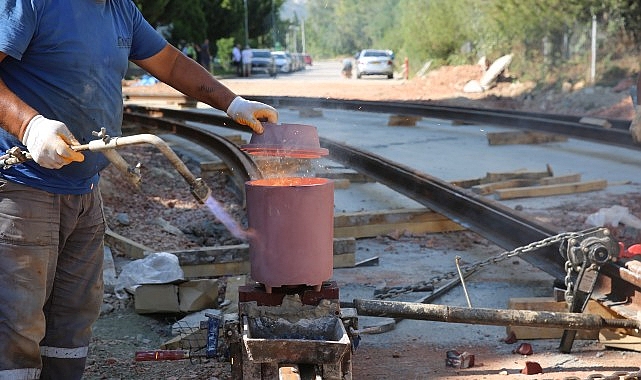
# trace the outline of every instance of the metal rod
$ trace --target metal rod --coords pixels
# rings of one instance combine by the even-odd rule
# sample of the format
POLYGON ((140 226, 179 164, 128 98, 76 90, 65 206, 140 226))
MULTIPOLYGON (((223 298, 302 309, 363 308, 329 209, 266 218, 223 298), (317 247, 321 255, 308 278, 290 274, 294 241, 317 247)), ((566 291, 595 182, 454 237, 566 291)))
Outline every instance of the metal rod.
POLYGON ((460 256, 456 256, 455 260, 456 266, 460 280, 464 293, 468 306, 470 309, 472 307, 470 299, 464 279, 464 278, 461 271, 460 264, 461 257, 460 256))
POLYGON ((368 316, 386 317, 459 323, 507 326, 551 327, 578 330, 597 330, 605 328, 616 328, 639 329, 641 325, 638 320, 624 319, 605 319, 599 316, 591 314, 567 313, 524 310, 469 308, 440 305, 429 305, 404 302, 354 299, 353 303, 359 315, 368 316))
POLYGON ((153 134, 136 134, 138 135, 114 137, 107 140, 107 141, 99 139, 91 141, 87 144, 70 147, 76 151, 83 151, 85 150, 102 152, 124 146, 140 144, 146 143, 154 145, 170 162, 188 183, 191 187, 191 192, 197 200, 203 203, 210 197, 211 191, 201 178, 196 178, 182 161, 163 139, 153 134))

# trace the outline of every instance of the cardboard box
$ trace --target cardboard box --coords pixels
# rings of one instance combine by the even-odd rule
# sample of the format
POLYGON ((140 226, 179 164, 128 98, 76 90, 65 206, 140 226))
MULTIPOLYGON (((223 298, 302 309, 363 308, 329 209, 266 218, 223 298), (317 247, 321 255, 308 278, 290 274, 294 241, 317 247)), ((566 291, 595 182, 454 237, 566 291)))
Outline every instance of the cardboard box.
POLYGON ((211 308, 217 308, 218 304, 218 280, 212 279, 201 279, 187 281, 175 284, 146 284, 136 287, 134 296, 135 302, 135 311, 140 314, 163 313, 176 313, 191 312, 211 308))

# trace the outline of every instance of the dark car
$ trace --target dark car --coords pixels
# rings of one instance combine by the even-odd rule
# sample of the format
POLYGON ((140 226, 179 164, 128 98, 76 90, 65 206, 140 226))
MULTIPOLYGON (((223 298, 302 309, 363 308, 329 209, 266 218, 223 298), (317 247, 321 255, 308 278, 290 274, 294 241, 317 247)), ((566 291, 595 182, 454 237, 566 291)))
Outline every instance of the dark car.
POLYGON ((270 50, 266 49, 252 49, 252 73, 264 73, 272 76, 276 76, 276 69, 273 57, 270 50))

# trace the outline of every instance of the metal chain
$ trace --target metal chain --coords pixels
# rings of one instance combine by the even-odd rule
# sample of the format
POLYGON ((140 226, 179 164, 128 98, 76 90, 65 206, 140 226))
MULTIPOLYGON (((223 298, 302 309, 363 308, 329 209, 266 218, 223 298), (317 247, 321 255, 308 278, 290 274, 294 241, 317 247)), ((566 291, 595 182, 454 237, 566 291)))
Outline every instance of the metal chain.
MULTIPOLYGON (((641 371, 626 372, 624 371, 619 371, 611 374, 612 375, 593 374, 584 379, 587 380, 598 379, 609 380, 641 380, 641 371)), ((582 378, 575 376, 569 376, 562 379, 565 380, 583 380, 582 378)))
MULTIPOLYGON (((510 258, 533 252, 545 247, 560 243, 569 238, 578 234, 571 232, 564 232, 524 246, 515 249, 511 251, 506 251, 478 262, 460 267, 462 275, 481 269, 491 264, 496 264, 510 258)), ((425 289, 432 288, 434 284, 456 277, 459 271, 451 271, 411 285, 394 287, 389 288, 375 295, 375 298, 382 299, 392 298, 402 294, 418 291, 424 291, 425 289)), ((566 285, 570 280, 566 276, 566 285)), ((568 264, 566 262, 566 269, 568 264)))

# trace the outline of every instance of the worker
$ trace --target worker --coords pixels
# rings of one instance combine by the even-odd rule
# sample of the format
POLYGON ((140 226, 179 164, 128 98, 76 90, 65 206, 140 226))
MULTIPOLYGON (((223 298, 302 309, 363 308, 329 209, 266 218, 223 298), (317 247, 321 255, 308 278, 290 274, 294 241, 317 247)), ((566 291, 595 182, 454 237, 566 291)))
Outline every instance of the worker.
POLYGON ((89 1, 67 0, 0 0, 0 151, 18 147, 31 153, 33 160, 6 168, 0 167, 0 379, 82 379, 93 325, 98 318, 103 298, 102 267, 105 224, 98 184, 100 171, 109 164, 101 152, 78 152, 69 147, 97 139, 91 133, 105 127, 108 136, 120 136, 123 110, 121 82, 125 75, 130 60, 155 77, 187 95, 227 113, 236 122, 247 126, 257 133, 263 133, 261 119, 276 123, 278 118, 277 110, 267 105, 247 100, 237 95, 214 78, 206 69, 171 45, 147 22, 132 0, 99 0, 89 1))

